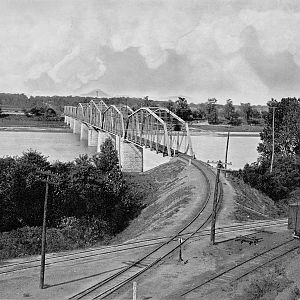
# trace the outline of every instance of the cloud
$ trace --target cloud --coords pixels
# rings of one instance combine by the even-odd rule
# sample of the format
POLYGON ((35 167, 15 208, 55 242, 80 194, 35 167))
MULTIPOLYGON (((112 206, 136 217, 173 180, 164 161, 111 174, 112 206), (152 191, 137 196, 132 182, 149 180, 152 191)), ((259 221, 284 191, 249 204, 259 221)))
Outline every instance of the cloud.
POLYGON ((4 91, 16 91, 32 93, 70 93, 83 91, 90 87, 101 88, 110 94, 119 93, 150 93, 160 95, 172 95, 176 93, 189 93, 204 101, 205 97, 236 98, 240 101, 254 100, 261 101, 267 97, 292 92, 299 93, 300 43, 300 4, 296 1, 251 0, 247 1, 233 0, 202 1, 190 0, 131 0, 125 1, 107 0, 69 1, 47 0, 41 1, 5 0, 0 2, 0 88, 4 91))

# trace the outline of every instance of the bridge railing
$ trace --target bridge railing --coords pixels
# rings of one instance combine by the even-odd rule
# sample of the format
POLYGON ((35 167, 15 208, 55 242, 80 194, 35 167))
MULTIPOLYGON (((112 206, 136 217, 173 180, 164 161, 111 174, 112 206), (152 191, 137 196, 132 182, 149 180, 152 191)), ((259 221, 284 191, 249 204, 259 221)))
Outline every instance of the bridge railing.
POLYGON ((64 109, 64 115, 74 118, 77 118, 77 107, 73 106, 65 106, 64 109))

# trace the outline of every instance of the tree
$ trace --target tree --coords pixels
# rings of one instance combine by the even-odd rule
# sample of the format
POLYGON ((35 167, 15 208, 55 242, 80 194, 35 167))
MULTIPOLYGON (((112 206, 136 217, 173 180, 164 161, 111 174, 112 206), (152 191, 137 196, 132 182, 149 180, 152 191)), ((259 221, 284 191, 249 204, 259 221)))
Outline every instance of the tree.
POLYGON ((176 111, 175 103, 171 100, 168 100, 167 105, 166 103, 166 107, 169 111, 174 112, 176 111))
POLYGON ((257 148, 260 155, 257 163, 245 166, 242 172, 242 177, 245 182, 258 189, 270 196, 273 200, 283 202, 290 197, 293 192, 300 188, 300 99, 292 98, 284 98, 279 102, 273 99, 268 103, 269 111, 265 116, 265 127, 260 135, 262 141, 257 148), (270 171, 270 166, 272 154, 273 138, 273 109, 274 111, 274 164, 272 174, 270 171))
POLYGON ((208 99, 208 101, 206 105, 206 114, 208 119, 208 123, 211 124, 218 124, 218 113, 216 105, 217 101, 215 98, 211 98, 213 99, 208 99))
POLYGON ((275 157, 300 156, 300 99, 292 98, 284 98, 279 102, 273 99, 268 103, 269 111, 267 115, 265 115, 265 126, 262 133, 260 134, 262 142, 258 145, 258 150, 263 160, 264 159, 270 161, 272 150, 272 131, 273 111, 272 107, 275 107, 274 124, 274 141, 275 149, 274 147, 275 157))
POLYGON ((247 124, 249 124, 252 116, 252 108, 250 103, 241 103, 241 108, 242 114, 247 124))
POLYGON ((230 125, 237 126, 241 124, 241 119, 239 118, 239 114, 235 109, 235 108, 232 103, 232 100, 230 99, 228 99, 224 107, 224 116, 226 120, 227 120, 230 125))
POLYGON ((178 100, 176 102, 176 114, 181 118, 186 121, 190 120, 191 118, 192 113, 190 108, 188 104, 186 99, 183 97, 178 97, 178 100))
POLYGON ((232 117, 233 116, 235 112, 235 108, 234 107, 231 99, 228 99, 226 102, 225 106, 224 107, 224 116, 226 120, 231 121, 232 117))
POLYGON ((192 114, 193 120, 202 120, 204 119, 206 115, 204 110, 200 107, 195 110, 192 110, 192 114))
POLYGON ((117 150, 115 150, 112 140, 112 139, 109 138, 105 140, 105 141, 101 146, 101 151, 99 155, 94 156, 94 161, 96 165, 103 173, 111 171, 114 168, 119 166, 119 162, 117 150))

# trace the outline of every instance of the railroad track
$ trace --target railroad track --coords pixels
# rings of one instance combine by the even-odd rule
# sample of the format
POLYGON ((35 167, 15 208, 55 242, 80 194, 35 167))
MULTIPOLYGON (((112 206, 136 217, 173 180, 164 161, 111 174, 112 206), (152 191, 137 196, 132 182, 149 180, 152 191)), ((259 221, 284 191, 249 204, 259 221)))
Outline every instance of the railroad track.
MULTIPOLYGON (((93 262, 95 258, 102 256, 108 256, 115 253, 127 251, 131 251, 135 249, 150 247, 158 245, 171 238, 171 236, 162 236, 160 237, 133 241, 117 245, 105 246, 107 247, 94 248, 72 252, 67 254, 63 253, 55 254, 47 254, 46 264, 47 268, 60 263, 76 262, 84 258, 84 263, 93 262)), ((254 222, 253 221, 244 223, 227 226, 219 227, 216 228, 216 235, 228 233, 235 233, 241 231, 247 231, 260 230, 264 228, 268 228, 278 226, 287 226, 287 219, 282 219, 280 220, 266 220, 254 222)), ((5 263, 0 266, 0 275, 36 268, 40 267, 40 258, 34 258, 18 263, 5 263)), ((196 239, 200 237, 210 236, 210 229, 204 229, 203 231, 196 233, 192 239, 196 239)), ((184 238, 193 232, 186 232, 188 233, 181 234, 180 237, 184 238)))
MULTIPOLYGON (((209 223, 211 216, 211 208, 208 204, 212 204, 213 193, 214 189, 214 179, 215 175, 214 172, 203 163, 192 160, 192 164, 201 171, 205 179, 206 183, 205 200, 201 208, 195 217, 185 226, 173 236, 158 247, 146 255, 136 261, 131 265, 107 278, 76 294, 69 298, 70 300, 85 299, 102 299, 112 294, 139 276, 147 271, 177 250, 182 245, 194 236, 209 223), (185 240, 179 245, 174 243, 181 234, 186 234, 185 240), (203 220, 199 221, 200 217, 206 211, 206 215, 203 220), (202 169, 209 170, 209 175, 202 169), (204 210, 208 208, 209 212, 204 210), (198 220, 200 224, 196 224, 198 220)), ((220 182, 218 205, 220 207, 222 201, 223 193, 222 184, 220 182)), ((189 156, 184 156, 183 159, 188 160, 189 156)))
POLYGON ((290 240, 277 244, 270 248, 240 262, 233 266, 231 266, 224 270, 206 279, 199 283, 195 286, 181 294, 181 297, 184 297, 205 287, 215 288, 219 288, 221 285, 230 283, 238 280, 246 276, 260 268, 292 252, 300 247, 299 240, 291 239, 290 240))
MULTIPOLYGON (((87 249, 86 250, 74 251, 70 253, 47 254, 46 267, 48 268, 54 265, 62 263, 75 263, 84 259, 84 263, 93 262, 101 256, 108 256, 115 253, 123 252, 162 244, 166 240, 170 239, 172 236, 162 236, 160 237, 133 241, 117 245, 113 245, 104 247, 87 249)), ((282 219, 280 220, 264 220, 247 222, 228 226, 218 227, 216 229, 216 236, 227 233, 236 233, 240 231, 247 231, 260 230, 277 226, 287 226, 287 219, 282 219)), ((6 274, 40 267, 40 258, 35 258, 33 259, 29 259, 20 263, 5 263, 0 266, 0 276, 6 274)), ((191 239, 196 239, 200 237, 210 236, 210 229, 204 229, 204 230, 195 234, 191 239)), ((193 232, 187 232, 179 235, 180 237, 184 238, 193 232)))

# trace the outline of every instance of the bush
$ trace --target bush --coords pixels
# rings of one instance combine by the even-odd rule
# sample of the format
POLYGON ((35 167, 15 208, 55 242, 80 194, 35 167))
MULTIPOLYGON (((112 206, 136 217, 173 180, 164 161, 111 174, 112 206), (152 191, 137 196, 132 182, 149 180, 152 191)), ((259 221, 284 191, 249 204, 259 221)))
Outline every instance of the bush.
MULTIPOLYGON (((110 235, 109 228, 105 222, 94 218, 93 220, 70 218, 63 218, 58 228, 51 228, 47 229, 46 253, 76 249, 91 246, 97 242, 105 240, 110 235)), ((32 227, 26 226, 9 232, 0 233, 0 259, 19 257, 27 255, 31 255, 40 254, 41 250, 41 245, 42 227, 32 227)))
POLYGON ((275 299, 278 293, 283 291, 291 282, 287 278, 283 270, 275 265, 275 268, 267 271, 262 272, 251 281, 249 285, 244 288, 242 295, 238 295, 235 300, 267 300, 275 299))

